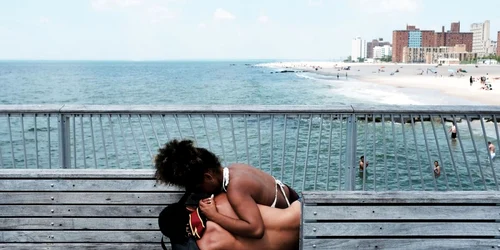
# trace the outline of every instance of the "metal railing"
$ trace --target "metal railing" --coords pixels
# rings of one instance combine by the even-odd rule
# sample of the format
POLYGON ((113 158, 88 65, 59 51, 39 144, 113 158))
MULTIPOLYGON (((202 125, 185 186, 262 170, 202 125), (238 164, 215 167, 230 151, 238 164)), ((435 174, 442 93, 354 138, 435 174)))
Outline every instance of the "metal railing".
POLYGON ((301 190, 498 190, 499 162, 489 156, 487 141, 497 145, 500 140, 497 121, 500 107, 481 106, 449 107, 425 106, 382 106, 370 107, 348 106, 332 107, 310 106, 91 106, 69 105, 17 106, 0 106, 0 168, 96 168, 153 168, 152 160, 158 148, 171 139, 189 138, 194 140, 199 147, 206 147, 221 157, 224 164, 244 162, 263 170, 301 190), (451 139, 448 131, 453 121, 457 124, 457 139, 451 139), (364 156, 369 165, 359 172, 359 157, 364 156), (433 161, 438 161, 441 168, 441 176, 434 175, 433 161))

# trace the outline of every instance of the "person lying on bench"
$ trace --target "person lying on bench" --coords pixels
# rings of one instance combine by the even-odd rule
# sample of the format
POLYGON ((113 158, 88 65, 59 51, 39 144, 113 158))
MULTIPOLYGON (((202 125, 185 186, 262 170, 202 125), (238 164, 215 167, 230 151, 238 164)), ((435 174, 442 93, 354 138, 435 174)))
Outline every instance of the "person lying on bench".
MULTIPOLYGON (((296 201, 289 207, 285 209, 272 208, 268 206, 257 205, 265 227, 264 234, 261 239, 254 239, 233 235, 214 222, 206 220, 202 213, 194 206, 187 206, 183 203, 177 205, 166 209, 161 213, 159 218, 160 228, 165 236, 170 238, 173 250, 215 250, 232 249, 236 250, 255 249, 280 250, 294 250, 299 248, 299 236, 301 209, 300 201, 296 201)), ((210 202, 216 205, 218 212, 231 218, 237 218, 237 216, 229 203, 225 192, 214 197, 210 202)), ((209 202, 205 200, 201 202, 209 202)))
POLYGON ((196 193, 218 194, 226 191, 229 202, 237 217, 233 218, 218 212, 214 203, 204 202, 199 203, 200 209, 207 218, 234 235, 239 236, 259 239, 264 236, 264 223, 257 204, 284 209, 299 198, 298 194, 290 187, 261 170, 245 164, 233 164, 228 167, 223 167, 216 155, 204 148, 195 147, 192 140, 172 140, 159 149, 154 161, 156 170, 155 177, 158 181, 167 184, 183 187, 188 191, 196 193))

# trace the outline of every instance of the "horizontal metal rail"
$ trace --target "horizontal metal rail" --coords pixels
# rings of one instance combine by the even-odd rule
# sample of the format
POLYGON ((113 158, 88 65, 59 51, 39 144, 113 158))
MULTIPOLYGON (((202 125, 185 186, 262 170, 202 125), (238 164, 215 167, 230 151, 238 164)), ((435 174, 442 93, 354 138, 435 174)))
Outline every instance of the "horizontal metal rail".
POLYGON ((499 163, 489 155, 488 141, 497 146, 499 142, 498 121, 500 106, 346 106, 331 107, 323 106, 100 106, 78 105, 0 105, 0 168, 25 168, 124 169, 153 168, 152 160, 158 148, 171 139, 192 139, 201 147, 206 147, 221 157, 224 164, 244 162, 263 170, 301 190, 498 190, 499 163), (457 139, 451 138, 450 127, 455 122, 457 130, 457 139), (434 161, 440 165, 441 175, 434 174, 434 161), (368 165, 361 169, 359 159, 363 155, 368 165))

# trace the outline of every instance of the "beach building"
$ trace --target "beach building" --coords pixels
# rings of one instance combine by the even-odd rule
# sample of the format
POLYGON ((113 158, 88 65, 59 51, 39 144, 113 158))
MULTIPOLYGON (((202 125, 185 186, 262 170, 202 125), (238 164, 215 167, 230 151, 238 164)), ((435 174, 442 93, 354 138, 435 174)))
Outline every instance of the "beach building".
POLYGON ((463 45, 456 45, 452 47, 440 46, 442 47, 405 47, 403 50, 403 63, 415 63, 438 64, 458 64, 462 61, 476 59, 478 55, 477 53, 467 52, 466 45, 462 44, 463 45))
POLYGON ((444 26, 442 27, 442 31, 438 32, 431 30, 421 30, 412 25, 407 25, 405 30, 397 30, 393 31, 393 42, 392 47, 393 51, 392 60, 394 62, 403 62, 404 55, 403 50, 406 47, 410 48, 433 47, 452 47, 456 45, 464 44, 467 52, 472 52, 472 43, 473 33, 469 32, 460 32, 460 22, 451 23, 451 29, 445 32, 444 26))
POLYGON ((493 59, 481 59, 477 61, 477 64, 488 65, 496 65, 500 63, 497 60, 493 59))
POLYGON ((383 58, 387 56, 391 56, 392 54, 392 46, 388 45, 383 45, 385 46, 376 46, 372 49, 373 59, 379 59, 383 58))
POLYGON ((473 41, 472 52, 477 53, 481 56, 489 55, 488 51, 492 45, 488 44, 491 42, 490 37, 490 22, 491 21, 487 20, 485 22, 481 23, 475 23, 471 24, 471 26, 470 30, 473 34, 473 41))
POLYGON ((358 61, 358 58, 366 58, 366 41, 364 40, 360 37, 356 37, 356 38, 352 40, 352 46, 351 57, 353 61, 358 61))
POLYGON ((489 40, 486 44, 487 45, 486 48, 486 55, 495 55, 497 51, 498 46, 498 42, 496 41, 489 40))
POLYGON ((380 39, 374 39, 370 42, 367 43, 367 57, 365 58, 374 58, 374 51, 373 49, 378 46, 384 47, 383 46, 387 45, 391 46, 391 43, 387 41, 383 41, 383 38, 378 38, 380 39))

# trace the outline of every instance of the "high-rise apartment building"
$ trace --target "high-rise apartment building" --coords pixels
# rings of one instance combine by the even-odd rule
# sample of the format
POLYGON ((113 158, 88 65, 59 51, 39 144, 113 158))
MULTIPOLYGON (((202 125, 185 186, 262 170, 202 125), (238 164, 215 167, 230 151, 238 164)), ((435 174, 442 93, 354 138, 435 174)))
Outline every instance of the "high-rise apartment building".
POLYGON ((367 43, 367 58, 374 58, 374 56, 373 49, 378 46, 382 46, 382 47, 386 45, 391 45, 391 43, 387 41, 383 41, 383 38, 378 38, 380 39, 374 39, 370 42, 367 43))
POLYGON ((498 43, 500 43, 500 31, 498 31, 497 39, 497 48, 496 55, 499 56, 500 56, 500 45, 498 43))
POLYGON ((473 37, 472 52, 477 53, 481 56, 487 55, 490 46, 490 22, 491 21, 487 20, 483 23, 475 23, 471 24, 471 28, 470 29, 473 34, 473 37))
POLYGON ((434 44, 435 40, 435 36, 434 31, 426 30, 420 30, 415 26, 411 26, 407 25, 406 30, 399 30, 393 31, 392 57, 392 62, 402 62, 403 56, 403 49, 406 47, 414 48, 419 47, 430 47, 434 44))
POLYGON ((465 44, 467 51, 472 51, 472 43, 473 33, 467 32, 460 32, 460 22, 451 23, 451 30, 446 32, 443 27, 441 32, 437 32, 432 30, 420 30, 415 26, 407 25, 406 30, 397 30, 393 31, 392 58, 393 62, 403 62, 403 49, 406 47, 410 48, 429 47, 437 47, 446 46, 450 47, 461 44, 465 44))
POLYGON ((358 37, 352 40, 352 46, 351 59, 354 61, 358 61, 360 57, 361 58, 367 58, 366 55, 367 50, 366 45, 366 41, 362 39, 359 37, 358 37))

